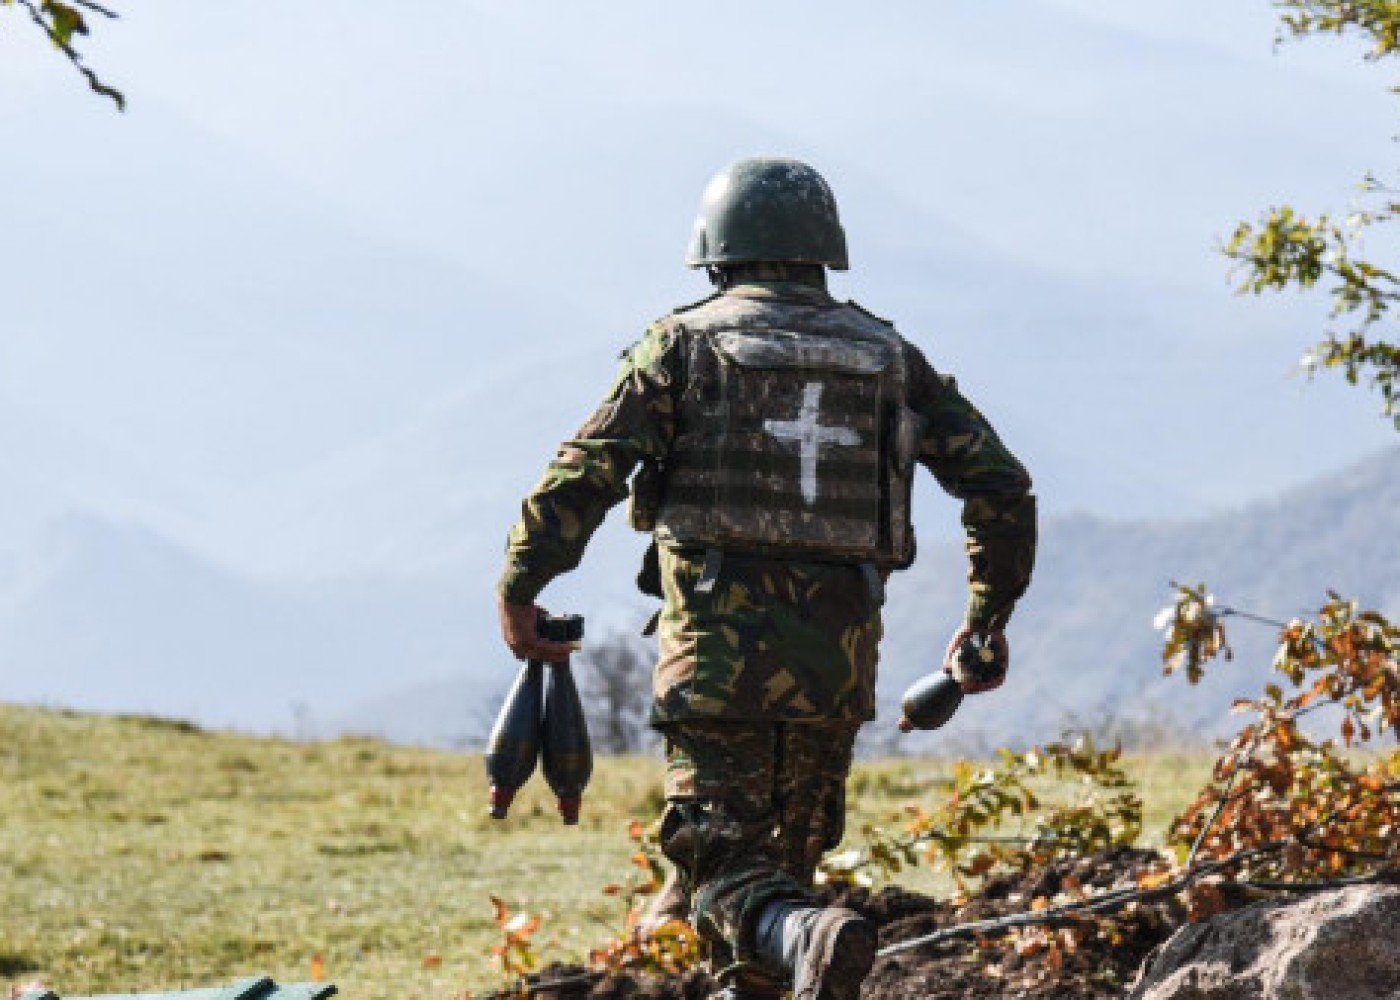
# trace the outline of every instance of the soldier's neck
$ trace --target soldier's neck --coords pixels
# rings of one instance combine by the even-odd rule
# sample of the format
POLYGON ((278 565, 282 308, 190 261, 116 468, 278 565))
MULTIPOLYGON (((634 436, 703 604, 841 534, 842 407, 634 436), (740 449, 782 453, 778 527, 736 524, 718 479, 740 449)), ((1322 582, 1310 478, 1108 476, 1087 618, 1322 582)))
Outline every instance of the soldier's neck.
POLYGON ((800 286, 822 290, 826 289, 826 269, 818 264, 767 262, 755 262, 730 265, 723 270, 723 290, 729 290, 741 285, 778 286, 800 286))

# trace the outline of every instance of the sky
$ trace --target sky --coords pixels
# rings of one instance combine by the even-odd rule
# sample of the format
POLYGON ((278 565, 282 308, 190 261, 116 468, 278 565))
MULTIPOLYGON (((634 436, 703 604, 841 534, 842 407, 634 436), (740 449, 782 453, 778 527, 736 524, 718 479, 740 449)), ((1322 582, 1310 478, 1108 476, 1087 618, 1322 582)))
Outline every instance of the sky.
MULTIPOLYGON (((148 0, 81 42, 89 61, 130 99, 124 116, 93 94, 12 8, 0 9, 0 126, 11 182, 0 191, 0 453, 0 541, 14 593, 32 593, 62 535, 86 518, 142 533, 269 586, 450 579, 465 587, 473 628, 486 628, 501 536, 555 444, 584 418, 609 383, 616 356, 656 316, 707 291, 680 262, 705 180, 728 160, 765 151, 807 158, 831 179, 848 230, 853 266, 832 288, 893 320, 984 409, 1033 474, 1046 512, 1191 518, 1269 496, 1394 442, 1371 394, 1296 377, 1296 361, 1327 320, 1316 299, 1242 300, 1216 247, 1237 222, 1286 199, 1308 210, 1346 210, 1364 173, 1394 163, 1392 79, 1345 42, 1275 45, 1275 14, 1264 1, 1132 3, 1086 0, 848 3, 814 0, 678 5, 631 1, 278 3, 274 8, 148 0)), ((953 507, 922 486, 920 530, 953 538, 953 507)), ((632 545, 612 526, 603 545, 632 545)))

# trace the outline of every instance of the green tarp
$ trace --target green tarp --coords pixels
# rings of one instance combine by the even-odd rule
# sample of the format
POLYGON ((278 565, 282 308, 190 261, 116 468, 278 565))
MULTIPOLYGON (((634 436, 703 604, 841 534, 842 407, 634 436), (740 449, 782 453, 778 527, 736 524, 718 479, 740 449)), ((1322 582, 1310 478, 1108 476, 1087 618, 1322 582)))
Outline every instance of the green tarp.
POLYGON ((229 987, 142 994, 107 995, 92 998, 62 997, 52 992, 31 992, 20 995, 19 1000, 156 1000, 163 997, 172 1000, 323 1000, 337 993, 336 987, 330 984, 308 983, 280 986, 269 977, 248 978, 229 987))

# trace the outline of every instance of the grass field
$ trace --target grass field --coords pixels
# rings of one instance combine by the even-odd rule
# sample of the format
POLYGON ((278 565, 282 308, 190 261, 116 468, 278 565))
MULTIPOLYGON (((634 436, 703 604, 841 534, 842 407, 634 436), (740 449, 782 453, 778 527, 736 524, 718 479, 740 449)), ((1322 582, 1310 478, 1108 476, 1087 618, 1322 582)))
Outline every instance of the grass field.
MULTIPOLYGON (((650 759, 601 759, 579 828, 562 828, 541 781, 535 779, 503 824, 485 816, 485 778, 479 757, 350 740, 308 744, 199 731, 178 722, 79 715, 0 705, 0 988, 39 977, 65 995, 214 985, 262 971, 284 982, 309 979, 314 955, 322 955, 327 977, 356 1000, 452 997, 494 985, 488 949, 497 936, 489 895, 545 916, 540 935, 552 957, 573 958, 606 939, 621 919, 620 904, 599 888, 626 875, 631 848, 624 829, 633 816, 650 822, 660 809, 659 767, 650 759)), ((889 819, 905 801, 935 802, 943 761, 910 759, 861 765, 853 780, 851 829, 889 819)), ((1134 757, 1129 768, 1143 783, 1149 843, 1203 779, 1209 764, 1204 753, 1134 757)), ((901 882, 914 888, 938 889, 932 873, 920 870, 901 882)))

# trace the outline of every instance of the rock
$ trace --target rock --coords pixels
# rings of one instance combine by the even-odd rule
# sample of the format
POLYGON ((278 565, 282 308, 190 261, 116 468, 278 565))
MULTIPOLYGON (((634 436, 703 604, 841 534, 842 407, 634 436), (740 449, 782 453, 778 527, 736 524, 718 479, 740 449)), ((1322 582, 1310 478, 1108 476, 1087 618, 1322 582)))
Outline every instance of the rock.
POLYGON ((1400 1000, 1400 887, 1380 885, 1350 887, 1277 902, 1261 903, 1180 928, 1145 964, 1142 976, 1129 1000, 1400 1000))

